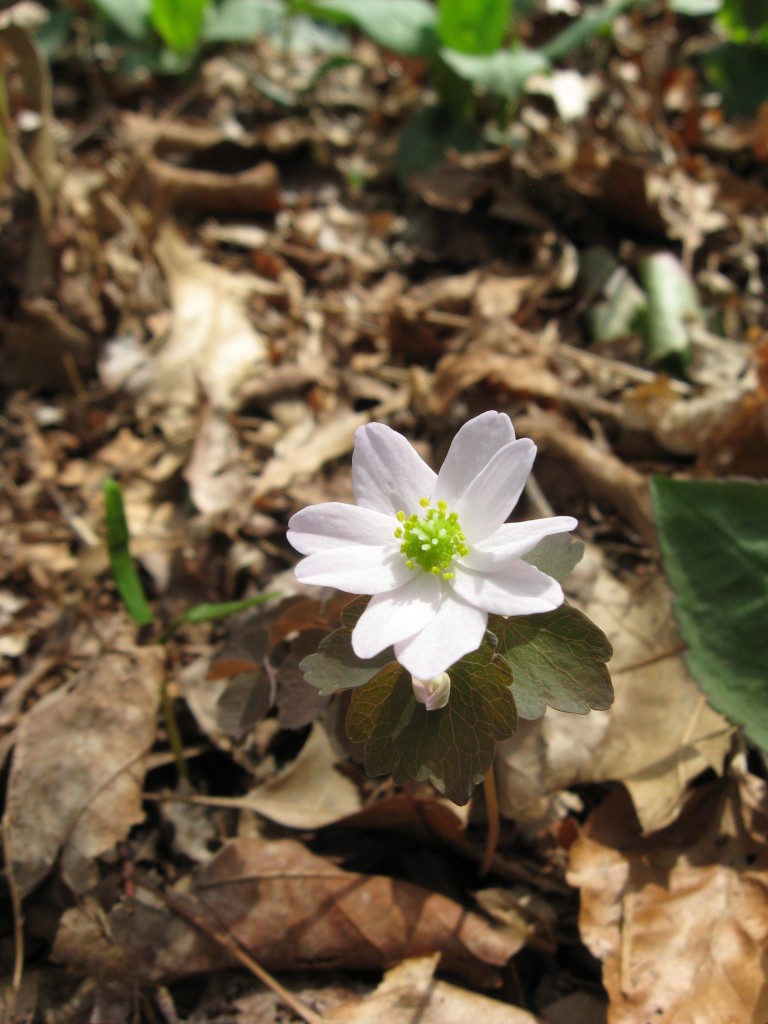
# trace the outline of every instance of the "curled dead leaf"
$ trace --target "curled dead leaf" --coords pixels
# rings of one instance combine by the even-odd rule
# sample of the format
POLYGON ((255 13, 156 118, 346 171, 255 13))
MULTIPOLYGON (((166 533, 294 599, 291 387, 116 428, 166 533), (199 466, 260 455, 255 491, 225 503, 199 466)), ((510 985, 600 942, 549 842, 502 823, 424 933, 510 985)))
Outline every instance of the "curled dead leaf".
POLYGON ((670 1024, 764 1024, 768 1014, 764 963, 768 934, 768 847, 765 840, 768 814, 766 783, 751 776, 720 780, 696 791, 676 823, 654 836, 643 838, 625 793, 618 789, 589 819, 585 833, 572 848, 568 880, 581 890, 580 931, 590 950, 603 961, 603 979, 611 1001, 611 1024, 646 1024, 650 1019, 670 1024))

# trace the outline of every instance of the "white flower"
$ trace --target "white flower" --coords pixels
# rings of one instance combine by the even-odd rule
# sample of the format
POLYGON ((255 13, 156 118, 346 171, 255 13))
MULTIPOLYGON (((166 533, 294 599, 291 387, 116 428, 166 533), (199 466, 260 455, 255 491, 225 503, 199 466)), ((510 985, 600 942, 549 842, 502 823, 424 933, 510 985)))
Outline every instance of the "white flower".
POLYGON ((564 600, 560 584, 521 559, 546 536, 575 529, 577 520, 566 516, 519 523, 504 522, 518 501, 533 463, 536 449, 531 439, 516 439, 512 423, 506 414, 486 412, 465 424, 456 435, 438 475, 427 466, 401 434, 374 422, 356 430, 351 478, 357 506, 334 502, 308 507, 291 517, 287 536, 291 544, 305 556, 295 568, 298 580, 352 593, 374 595, 351 633, 355 655, 366 660, 393 644, 396 658, 418 680, 431 680, 483 642, 489 612, 512 617, 556 609, 564 600))
POLYGON ((451 683, 448 672, 444 672, 432 679, 422 680, 412 676, 412 684, 414 697, 416 701, 424 705, 427 711, 439 710, 445 707, 449 702, 451 683))

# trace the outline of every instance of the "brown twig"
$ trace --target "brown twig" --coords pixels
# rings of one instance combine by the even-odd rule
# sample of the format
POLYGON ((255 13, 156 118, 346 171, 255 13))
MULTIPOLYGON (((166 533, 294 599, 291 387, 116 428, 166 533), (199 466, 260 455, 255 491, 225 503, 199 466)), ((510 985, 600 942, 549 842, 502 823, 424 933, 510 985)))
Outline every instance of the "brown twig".
POLYGON ((229 930, 212 923, 174 894, 162 891, 138 878, 136 884, 167 905, 170 909, 224 948, 248 970, 277 995, 280 1000, 307 1024, 324 1024, 325 1020, 321 1015, 317 1014, 286 989, 265 969, 253 959, 229 930))
POLYGON ((682 653, 687 649, 687 645, 681 642, 675 646, 627 664, 616 667, 611 666, 611 675, 613 676, 642 668, 682 653))
POLYGON ((8 1020, 14 1020, 16 1004, 21 985, 23 971, 24 953, 23 919, 21 898, 16 881, 13 867, 10 830, 7 817, 4 815, 0 828, 2 832, 2 843, 6 877, 11 900, 13 919, 14 959, 11 984, 7 1004, 5 1008, 8 1020))

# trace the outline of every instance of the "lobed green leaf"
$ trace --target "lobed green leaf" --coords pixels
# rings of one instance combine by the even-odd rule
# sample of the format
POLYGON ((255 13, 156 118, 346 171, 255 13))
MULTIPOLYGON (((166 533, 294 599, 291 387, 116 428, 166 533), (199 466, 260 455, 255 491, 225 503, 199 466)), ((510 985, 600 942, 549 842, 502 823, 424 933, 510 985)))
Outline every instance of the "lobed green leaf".
POLYGON ((548 535, 544 538, 529 552, 522 559, 550 577, 560 581, 570 574, 583 557, 585 547, 583 542, 566 533, 548 535))
POLYGON ((451 694, 447 707, 430 712, 414 698, 410 674, 397 663, 389 664, 352 695, 346 723, 350 740, 365 745, 365 768, 370 775, 392 774, 396 785, 412 779, 429 781, 442 793, 458 805, 468 803, 474 789, 484 778, 493 763, 497 741, 515 734, 518 719, 508 666, 500 659, 495 658, 493 649, 487 642, 450 668, 451 694))
POLYGON ((319 688, 321 695, 328 695, 343 690, 362 686, 374 677, 381 668, 391 662, 394 656, 390 647, 374 658, 364 660, 356 657, 351 644, 351 633, 356 623, 369 601, 369 597, 358 597, 345 606, 341 614, 341 626, 322 640, 317 652, 302 659, 299 666, 307 682, 319 688))
POLYGON ((613 688, 605 662, 611 657, 612 647, 602 631, 581 612, 569 605, 564 604, 552 612, 507 618, 491 615, 488 628, 497 639, 498 653, 510 667, 512 675, 512 689, 520 717, 530 720, 540 717, 545 713, 547 705, 558 711, 586 714, 591 710, 606 710, 613 701, 613 688))

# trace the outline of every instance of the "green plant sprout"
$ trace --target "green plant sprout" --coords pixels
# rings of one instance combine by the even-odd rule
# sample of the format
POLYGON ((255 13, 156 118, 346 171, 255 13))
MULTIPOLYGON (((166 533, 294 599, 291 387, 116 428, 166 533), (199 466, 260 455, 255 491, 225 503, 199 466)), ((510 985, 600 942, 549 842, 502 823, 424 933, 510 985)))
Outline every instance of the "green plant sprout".
MULTIPOLYGON (((103 485, 106 537, 110 566, 115 585, 128 613, 139 627, 153 625, 154 617, 130 551, 130 539, 121 486, 112 478, 107 478, 103 485)), ((184 613, 171 621, 153 640, 159 644, 165 644, 177 629, 185 624, 212 621, 235 614, 279 597, 279 593, 271 592, 240 600, 216 603, 201 603, 188 608, 184 613)), ((182 741, 167 688, 167 680, 164 678, 161 690, 161 701, 170 745, 180 778, 185 778, 187 774, 182 741)))
MULTIPOLYGON (((284 27, 300 15, 344 26, 355 26, 381 47, 403 55, 427 59, 439 102, 415 113, 401 134, 398 174, 404 182, 412 171, 424 170, 439 160, 450 146, 463 150, 477 148, 482 141, 477 122, 478 91, 495 99, 497 124, 503 129, 516 107, 531 75, 550 72, 556 62, 610 26, 621 13, 646 4, 651 0, 616 0, 589 9, 542 46, 534 48, 521 44, 518 21, 529 5, 514 5, 508 0, 366 0, 90 0, 106 24, 105 43, 125 52, 118 65, 124 72, 139 67, 168 75, 188 71, 204 45, 248 41, 282 23, 284 27)), ((44 30, 48 53, 61 41, 74 14, 61 8, 44 30)))
POLYGON ((553 64, 611 25, 619 15, 633 7, 645 5, 650 0, 620 0, 589 10, 540 48, 525 47, 520 41, 510 0, 423 0, 289 0, 289 11, 353 25, 382 47, 404 55, 428 59, 439 103, 416 113, 401 135, 398 173, 404 182, 413 171, 422 171, 441 158, 447 148, 476 149, 480 141, 476 124, 476 93, 479 88, 498 100, 497 119, 503 126, 518 103, 530 76, 551 71, 553 64))

